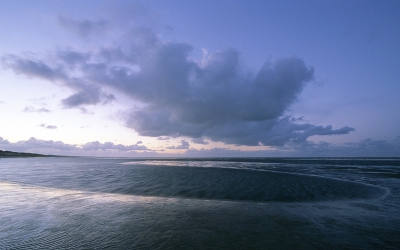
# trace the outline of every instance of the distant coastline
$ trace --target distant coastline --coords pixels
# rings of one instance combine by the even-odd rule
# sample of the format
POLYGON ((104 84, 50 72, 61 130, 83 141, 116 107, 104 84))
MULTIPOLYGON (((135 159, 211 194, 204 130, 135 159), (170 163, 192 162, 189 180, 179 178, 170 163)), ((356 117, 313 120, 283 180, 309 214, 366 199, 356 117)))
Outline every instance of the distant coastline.
POLYGON ((11 157, 49 157, 53 155, 45 155, 33 153, 26 153, 18 152, 6 151, 0 150, 0 158, 11 157))

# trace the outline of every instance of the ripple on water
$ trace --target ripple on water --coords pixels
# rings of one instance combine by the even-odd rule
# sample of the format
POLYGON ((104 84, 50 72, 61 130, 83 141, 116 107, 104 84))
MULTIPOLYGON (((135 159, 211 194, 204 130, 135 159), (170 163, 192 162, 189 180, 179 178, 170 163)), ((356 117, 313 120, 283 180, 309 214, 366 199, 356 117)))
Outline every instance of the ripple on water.
POLYGON ((367 199, 372 199, 381 197, 386 193, 385 189, 360 183, 314 176, 267 171, 214 168, 178 167, 154 166, 135 166, 129 174, 129 170, 126 175, 130 176, 128 181, 115 188, 112 192, 137 195, 165 197, 179 197, 205 199, 236 200, 245 201, 276 202, 330 201, 332 200, 367 199))

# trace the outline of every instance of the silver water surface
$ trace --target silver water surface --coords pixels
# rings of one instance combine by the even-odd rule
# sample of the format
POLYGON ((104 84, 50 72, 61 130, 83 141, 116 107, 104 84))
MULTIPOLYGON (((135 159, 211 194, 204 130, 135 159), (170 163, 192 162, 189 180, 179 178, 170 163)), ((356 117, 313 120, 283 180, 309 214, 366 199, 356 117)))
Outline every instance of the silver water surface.
POLYGON ((43 158, 20 158, 16 159, 0 159, 0 249, 279 249, 314 249, 353 248, 374 249, 379 248, 396 249, 400 243, 400 187, 397 164, 370 166, 343 164, 329 164, 318 162, 272 162, 208 161, 180 159, 176 162, 153 159, 43 158))

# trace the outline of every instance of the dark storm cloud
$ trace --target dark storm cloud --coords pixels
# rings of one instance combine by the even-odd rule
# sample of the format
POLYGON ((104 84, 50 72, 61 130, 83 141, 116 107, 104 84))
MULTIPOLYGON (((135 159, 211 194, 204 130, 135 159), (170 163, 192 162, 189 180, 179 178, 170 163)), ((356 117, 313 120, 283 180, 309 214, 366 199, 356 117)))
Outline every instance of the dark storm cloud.
MULTIPOLYGON (((257 145, 280 146, 290 142, 300 144, 315 135, 330 135, 347 134, 355 129, 347 127, 334 129, 330 126, 317 126, 283 116, 302 91, 304 86, 314 78, 314 69, 306 64, 301 58, 293 57, 266 61, 257 72, 250 72, 241 65, 240 53, 232 48, 204 54, 201 60, 190 59, 193 48, 189 43, 169 42, 162 41, 151 27, 130 22, 119 25, 124 28, 122 37, 108 46, 103 45, 89 51, 81 51, 70 48, 57 50, 54 54, 51 67, 43 61, 14 56, 10 56, 3 60, 3 64, 16 72, 31 76, 41 77, 54 82, 59 80, 76 92, 61 101, 65 107, 82 109, 81 105, 94 105, 111 101, 115 99, 114 95, 105 93, 102 88, 112 89, 117 92, 121 92, 142 104, 126 114, 126 126, 133 129, 141 135, 161 138, 182 136, 193 138, 199 142, 205 139, 239 145, 257 145)), ((61 25, 74 29, 77 34, 88 36, 100 31, 104 31, 112 22, 104 21, 75 20, 60 16, 59 21, 61 25)), ((176 147, 187 147, 183 144, 176 147)))

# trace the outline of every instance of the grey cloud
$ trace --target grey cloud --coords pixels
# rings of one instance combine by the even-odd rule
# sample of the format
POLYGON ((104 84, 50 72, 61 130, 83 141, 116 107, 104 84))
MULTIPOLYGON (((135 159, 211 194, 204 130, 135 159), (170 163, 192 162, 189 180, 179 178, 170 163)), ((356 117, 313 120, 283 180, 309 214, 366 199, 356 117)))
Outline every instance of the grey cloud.
POLYGON ((25 141, 19 141, 15 143, 9 143, 7 147, 9 150, 22 151, 22 152, 33 149, 47 149, 68 150, 72 150, 76 149, 76 145, 66 144, 60 141, 46 140, 42 140, 31 137, 31 138, 25 141))
MULTIPOLYGON (((43 76, 50 80, 61 79, 65 85, 73 89, 75 93, 61 101, 66 108, 77 107, 82 109, 81 105, 94 105, 115 100, 114 96, 103 91, 104 87, 123 93, 142 104, 128 113, 126 117, 126 126, 133 129, 141 135, 161 138, 182 136, 196 139, 200 142, 201 138, 239 145, 264 145, 280 147, 290 142, 300 144, 315 135, 332 135, 347 134, 355 129, 347 127, 334 129, 330 126, 315 126, 283 115, 296 100, 305 85, 314 79, 314 69, 306 64, 301 58, 293 57, 266 61, 257 72, 250 72, 241 65, 240 53, 232 48, 205 55, 200 62, 190 59, 193 48, 189 43, 163 42, 154 32, 150 26, 125 25, 126 31, 123 39, 118 40, 111 46, 102 46, 96 50, 80 52, 72 49, 58 50, 55 54, 56 67, 52 68, 40 60, 30 60, 16 57, 7 65, 20 73, 43 76), (28 65, 29 67, 15 66, 20 65, 28 65)), ((107 22, 78 21, 67 18, 59 17, 60 24, 88 33, 92 30, 105 28, 107 22)))
POLYGON ((4 139, 5 138, 0 137, 0 144, 9 144, 10 142, 9 141, 4 139))
POLYGON ((365 139, 358 142, 339 144, 334 144, 322 141, 317 143, 310 141, 305 141, 300 144, 291 142, 286 144, 284 147, 276 148, 272 150, 256 150, 252 151, 234 150, 225 148, 199 149, 201 150, 193 149, 187 150, 184 155, 188 157, 238 157, 400 157, 400 136, 397 137, 391 140, 381 140, 365 139))
POLYGON ((90 111, 87 109, 83 107, 79 107, 79 111, 80 109, 81 113, 86 114, 92 115, 95 114, 91 111, 90 111))
POLYGON ((185 157, 272 157, 270 156, 275 157, 280 156, 278 155, 280 154, 275 151, 269 151, 265 150, 253 151, 231 150, 233 149, 215 147, 211 149, 193 149, 187 150, 184 154, 185 157))
POLYGON ((201 144, 205 145, 210 144, 202 139, 204 138, 195 138, 191 140, 193 141, 192 142, 196 144, 201 144))
POLYGON ((84 38, 94 34, 99 34, 105 31, 108 23, 104 20, 93 21, 85 19, 86 20, 77 20, 70 18, 62 16, 59 16, 58 19, 59 24, 63 27, 71 31, 76 35, 80 37, 84 37, 84 38))
POLYGON ((296 144, 290 143, 286 145, 283 149, 291 151, 293 156, 321 156, 354 157, 400 157, 400 135, 396 138, 391 140, 380 140, 366 139, 356 142, 335 145, 330 143, 324 142, 320 142, 316 143, 311 141, 305 141, 301 144, 296 144))
POLYGON ((51 81, 63 79, 67 77, 65 73, 62 68, 53 68, 44 62, 40 60, 35 60, 27 58, 24 58, 13 55, 7 55, 2 57, 2 61, 3 67, 12 69, 15 73, 19 74, 23 74, 29 77, 36 77, 51 81))
POLYGON ((280 147, 289 142, 297 143, 301 143, 307 140, 310 136, 319 135, 330 135, 347 134, 355 129, 347 127, 335 130, 330 126, 322 127, 324 126, 316 126, 308 123, 302 124, 293 123, 289 117, 282 117, 284 118, 267 120, 260 122, 239 122, 232 125, 228 124, 208 130, 206 136, 215 141, 222 141, 229 144, 244 145, 255 146, 260 145, 280 147))
POLYGON ((155 154, 144 145, 129 145, 115 144, 111 142, 100 143, 96 141, 87 143, 82 146, 79 146, 75 144, 68 144, 60 141, 46 140, 42 140, 32 137, 28 140, 24 140, 12 143, 0 137, 0 149, 18 152, 34 152, 46 154, 74 155, 96 155, 100 156, 104 155, 108 155, 112 156, 114 154, 122 156, 128 156, 135 152, 145 153, 146 152, 150 153, 155 154))
POLYGON ((156 139, 158 140, 169 140, 172 138, 164 136, 161 136, 156 139))
MULTIPOLYGON (((288 143, 284 146, 273 150, 262 150, 252 151, 234 150, 226 148, 200 149, 187 149, 184 155, 194 157, 210 157, 215 156, 246 157, 295 156, 322 156, 332 157, 336 156, 359 157, 365 156, 384 157, 400 157, 400 136, 391 140, 382 140, 366 139, 355 143, 337 144, 333 144, 326 142, 319 142, 305 141, 301 144, 292 142, 288 143)), ((126 146, 109 142, 104 143, 94 142, 87 143, 82 148, 76 145, 63 143, 62 141, 42 140, 31 138, 29 140, 12 143, 0 136, 0 149, 21 152, 34 152, 47 154, 51 153, 56 154, 83 155, 93 154, 98 156, 111 155, 123 155, 128 156, 133 152, 148 152, 141 156, 157 156, 156 152, 152 151, 141 145, 130 145, 126 146)), ((186 145, 181 140, 181 145, 186 145)), ((180 146, 170 147, 174 149, 180 146)))
POLYGON ((181 140, 180 145, 176 146, 176 149, 189 149, 190 144, 186 141, 185 140, 181 140))
POLYGON ((52 112, 48 109, 43 107, 44 108, 35 108, 31 106, 28 106, 26 107, 21 111, 26 112, 42 113, 49 113, 52 112))
POLYGON ((176 146, 169 146, 165 148, 169 149, 189 149, 190 144, 186 141, 185 140, 181 140, 180 143, 180 145, 176 146))
POLYGON ((100 87, 92 84, 88 84, 75 80, 69 82, 69 86, 74 89, 80 91, 62 100, 63 106, 69 108, 74 107, 78 107, 84 105, 94 105, 103 102, 104 104, 115 100, 115 97, 111 94, 107 94, 102 91, 100 87))
POLYGON ((53 125, 42 124, 39 126, 47 129, 57 129, 57 126, 53 125))
MULTIPOLYGON (((2 58, 3 67, 4 66, 11 69, 18 74, 23 74, 29 77, 38 77, 53 82, 53 83, 60 82, 77 92, 61 101, 64 107, 69 108, 79 107, 83 105, 88 105, 105 104, 114 100, 115 100, 114 95, 104 92, 98 85, 89 83, 84 79, 80 79, 66 73, 71 66, 75 64, 76 60, 81 57, 76 53, 68 51, 67 55, 61 56, 60 62, 56 68, 52 67, 40 60, 34 60, 13 55, 9 55, 2 58)), ((24 112, 37 112, 38 110, 33 111, 31 108, 26 108, 24 112)), ((60 51, 58 55, 62 54, 60 51)), ((82 58, 86 58, 84 55, 82 58)))
POLYGON ((67 49, 63 50, 59 49, 56 53, 57 58, 64 62, 67 65, 71 67, 69 68, 74 68, 75 65, 85 63, 89 60, 91 59, 91 53, 83 53, 75 51, 71 49, 67 49))
POLYGON ((91 142, 84 144, 82 148, 85 150, 107 150, 126 151, 144 150, 148 150, 146 146, 142 145, 138 145, 138 144, 126 146, 121 144, 115 144, 111 142, 99 143, 101 142, 95 141, 93 142, 91 142))
POLYGON ((297 58, 291 58, 279 60, 274 63, 270 62, 265 64, 255 76, 243 72, 239 65, 238 52, 232 49, 217 52, 208 57, 205 68, 187 59, 191 47, 183 44, 164 44, 154 56, 154 61, 147 65, 140 66, 141 71, 135 74, 131 74, 122 69, 115 71, 111 70, 108 75, 101 75, 100 71, 95 75, 103 80, 103 83, 117 88, 148 104, 145 108, 133 111, 128 118, 127 125, 138 131, 141 135, 152 136, 183 136, 196 137, 207 136, 212 138, 215 128, 243 126, 247 123, 255 123, 278 118, 296 98, 301 91, 305 82, 310 81, 313 76, 313 69, 306 66, 304 62, 297 58))
POLYGON ((243 70, 239 63, 239 53, 233 49, 216 52, 208 57, 204 66, 189 60, 188 54, 192 48, 185 44, 167 44, 163 43, 156 46, 156 50, 152 52, 145 64, 139 64, 141 71, 134 73, 122 68, 109 70, 107 75, 98 72, 95 74, 100 83, 116 88, 147 104, 144 108, 134 110, 129 115, 126 124, 141 135, 148 136, 169 136, 173 137, 184 136, 195 138, 204 137, 214 141, 221 141, 241 145, 261 145, 280 146, 292 140, 301 142, 311 136, 318 135, 346 134, 355 129, 346 127, 336 130, 329 126, 324 127, 308 124, 300 125, 286 118, 280 118, 289 107, 296 99, 305 83, 313 79, 313 69, 307 66, 301 59, 293 57, 265 63, 257 74, 253 75, 243 70))
POLYGON ((393 140, 374 140, 370 138, 363 140, 358 143, 347 143, 346 146, 352 149, 353 152, 358 151, 364 151, 364 156, 367 156, 381 154, 385 154, 389 156, 399 156, 400 154, 400 136, 398 136, 393 140))

